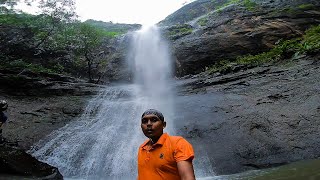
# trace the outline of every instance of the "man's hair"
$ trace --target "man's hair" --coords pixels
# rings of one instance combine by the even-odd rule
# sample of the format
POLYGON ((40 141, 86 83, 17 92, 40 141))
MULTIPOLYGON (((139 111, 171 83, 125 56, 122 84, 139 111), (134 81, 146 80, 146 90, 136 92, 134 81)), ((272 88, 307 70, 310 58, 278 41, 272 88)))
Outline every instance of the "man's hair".
POLYGON ((147 110, 142 114, 141 118, 142 118, 146 115, 152 114, 157 116, 161 121, 164 121, 164 117, 162 113, 159 111, 155 109, 149 109, 147 110))

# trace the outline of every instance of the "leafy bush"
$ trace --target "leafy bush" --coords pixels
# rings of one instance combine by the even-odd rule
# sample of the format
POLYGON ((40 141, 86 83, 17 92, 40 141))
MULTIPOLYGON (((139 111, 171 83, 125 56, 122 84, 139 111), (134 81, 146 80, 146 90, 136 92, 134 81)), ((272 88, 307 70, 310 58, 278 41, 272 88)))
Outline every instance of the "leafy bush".
MULTIPOLYGON (((69 74, 71 73, 78 76, 78 72, 83 72, 83 74, 89 70, 83 70, 88 68, 88 61, 90 61, 90 69, 95 67, 95 63, 100 61, 95 59, 94 60, 96 51, 102 44, 103 40, 113 38, 122 33, 123 32, 109 31, 105 28, 92 25, 88 23, 74 22, 70 22, 68 23, 44 14, 38 15, 7 13, 9 14, 0 14, 0 24, 4 27, 2 31, 2 36, 7 38, 2 43, 6 44, 6 43, 15 48, 8 49, 4 44, 0 50, 1 61, 6 61, 5 63, 7 68, 25 69, 26 68, 31 71, 40 72, 50 72, 52 71, 60 73, 69 74), (82 59, 86 62, 80 64, 76 61, 75 56, 79 56, 79 59, 82 59), (30 52, 28 58, 23 51, 30 52), (19 35, 22 34, 20 40, 17 39, 17 35, 19 35)), ((93 74, 89 77, 92 78, 93 74)))
POLYGON ((247 10, 251 11, 255 9, 257 5, 256 3, 250 0, 244 0, 243 3, 243 4, 246 8, 247 10))
POLYGON ((23 70, 28 70, 37 73, 41 72, 48 73, 53 73, 57 72, 57 71, 43 67, 42 65, 30 63, 25 62, 21 59, 17 59, 19 60, 14 60, 8 63, 4 64, 1 65, 2 68, 8 68, 22 71, 23 70))
POLYGON ((208 17, 206 16, 201 18, 197 21, 200 26, 205 26, 206 25, 208 21, 208 17))
POLYGON ((227 2, 217 7, 216 9, 218 9, 218 10, 223 8, 232 4, 235 4, 243 6, 248 10, 250 11, 254 10, 257 5, 256 3, 250 0, 228 0, 227 2))
POLYGON ((222 72, 228 70, 231 66, 230 62, 226 60, 222 60, 218 62, 213 66, 209 67, 207 70, 208 73, 211 74, 217 72, 222 72))
POLYGON ((305 35, 304 35, 302 43, 301 42, 302 50, 300 51, 304 52, 309 53, 319 52, 320 50, 320 25, 316 26, 315 26, 307 30, 305 35))
POLYGON ((302 4, 297 7, 302 10, 307 10, 316 8, 315 5, 311 4, 302 4))
POLYGON ((178 25, 171 27, 169 30, 169 35, 171 36, 181 34, 189 34, 193 32, 191 31, 193 31, 191 26, 187 25, 178 25))
POLYGON ((209 73, 220 72, 225 71, 229 69, 236 65, 252 65, 254 66, 269 62, 277 62, 283 59, 288 59, 295 55, 304 54, 308 54, 319 53, 320 49, 320 25, 309 28, 305 33, 305 34, 302 38, 298 38, 290 40, 285 40, 278 43, 274 48, 267 52, 265 52, 255 55, 250 55, 240 56, 236 58, 235 62, 231 62, 229 61, 223 60, 215 64, 206 71, 209 73))
POLYGON ((237 58, 237 63, 242 64, 258 64, 256 65, 266 62, 272 62, 280 60, 280 58, 288 58, 292 57, 293 54, 299 54, 319 52, 320 50, 320 25, 309 28, 305 33, 305 34, 302 38, 298 38, 290 40, 286 40, 281 42, 272 49, 270 51, 266 52, 256 55, 249 55, 242 57, 237 58))

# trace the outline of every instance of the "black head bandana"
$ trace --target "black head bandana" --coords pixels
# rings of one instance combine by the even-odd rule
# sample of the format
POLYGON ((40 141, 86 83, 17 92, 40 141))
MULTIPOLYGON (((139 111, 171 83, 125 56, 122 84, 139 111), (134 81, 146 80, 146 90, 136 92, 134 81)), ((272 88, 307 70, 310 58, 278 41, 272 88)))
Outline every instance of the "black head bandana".
POLYGON ((141 118, 146 115, 150 115, 151 114, 155 115, 162 121, 164 121, 164 117, 162 113, 160 111, 153 109, 149 109, 147 110, 142 114, 141 118))

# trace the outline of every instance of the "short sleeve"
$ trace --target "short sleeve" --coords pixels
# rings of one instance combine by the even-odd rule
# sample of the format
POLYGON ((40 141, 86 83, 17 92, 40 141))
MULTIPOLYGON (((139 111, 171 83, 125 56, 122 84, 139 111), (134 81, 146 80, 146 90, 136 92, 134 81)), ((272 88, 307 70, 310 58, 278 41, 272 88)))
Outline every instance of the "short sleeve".
POLYGON ((194 158, 194 151, 192 146, 188 141, 183 138, 181 138, 177 141, 175 149, 174 158, 176 162, 190 160, 191 162, 194 158))

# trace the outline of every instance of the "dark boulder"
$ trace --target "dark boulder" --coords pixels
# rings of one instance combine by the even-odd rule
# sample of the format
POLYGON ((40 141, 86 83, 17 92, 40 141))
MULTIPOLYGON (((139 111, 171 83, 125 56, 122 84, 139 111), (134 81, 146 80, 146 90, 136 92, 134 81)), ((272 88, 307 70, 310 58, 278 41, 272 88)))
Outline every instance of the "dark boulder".
POLYGON ((0 145, 0 178, 11 177, 15 176, 20 179, 24 178, 28 178, 37 179, 37 178, 45 180, 61 180, 64 178, 61 174, 58 169, 43 162, 41 162, 36 159, 29 154, 22 150, 16 147, 4 144, 0 145))

